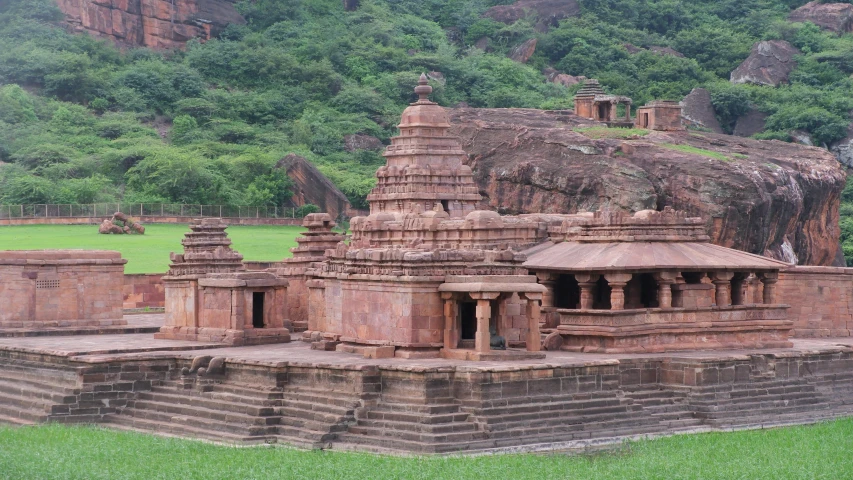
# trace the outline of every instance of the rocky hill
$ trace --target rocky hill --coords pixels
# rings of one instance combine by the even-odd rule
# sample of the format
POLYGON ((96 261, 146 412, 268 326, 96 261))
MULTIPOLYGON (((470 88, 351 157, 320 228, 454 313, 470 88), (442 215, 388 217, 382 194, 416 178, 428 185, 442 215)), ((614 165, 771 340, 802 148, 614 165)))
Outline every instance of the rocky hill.
POLYGON ((774 141, 762 141, 718 134, 692 131, 668 132, 605 129, 570 113, 524 109, 482 109, 464 108, 451 110, 452 133, 461 137, 481 191, 491 207, 506 213, 552 212, 565 213, 594 210, 606 206, 633 211, 671 206, 705 218, 714 243, 792 262, 814 265, 845 265, 839 246, 839 203, 846 176, 834 156, 824 149, 774 141))

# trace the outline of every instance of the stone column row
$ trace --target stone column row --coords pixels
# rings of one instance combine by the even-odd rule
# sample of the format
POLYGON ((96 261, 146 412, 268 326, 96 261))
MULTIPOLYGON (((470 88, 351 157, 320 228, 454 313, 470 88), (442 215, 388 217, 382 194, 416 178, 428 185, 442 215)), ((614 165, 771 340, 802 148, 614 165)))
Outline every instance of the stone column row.
MULTIPOLYGON (((732 281, 737 273, 728 271, 711 272, 710 278, 715 287, 716 302, 717 306, 726 306, 743 304, 742 286, 747 277, 742 277, 740 281, 736 281, 735 290, 732 290, 732 281)), ((611 310, 623 310, 625 303, 625 287, 634 275, 626 273, 605 273, 604 278, 611 289, 611 310)), ((658 285, 658 306, 663 309, 672 308, 672 285, 676 283, 679 276, 678 271, 662 271, 653 273, 658 285)), ((574 275, 580 290, 580 310, 593 310, 594 296, 594 290, 601 275, 589 273, 579 273, 574 275)), ((778 275, 777 271, 757 274, 755 284, 759 281, 764 285, 763 294, 759 297, 757 287, 752 301, 757 304, 775 304, 775 292, 778 275)), ((548 299, 549 305, 553 305, 553 280, 547 285, 548 291, 543 298, 548 299)))

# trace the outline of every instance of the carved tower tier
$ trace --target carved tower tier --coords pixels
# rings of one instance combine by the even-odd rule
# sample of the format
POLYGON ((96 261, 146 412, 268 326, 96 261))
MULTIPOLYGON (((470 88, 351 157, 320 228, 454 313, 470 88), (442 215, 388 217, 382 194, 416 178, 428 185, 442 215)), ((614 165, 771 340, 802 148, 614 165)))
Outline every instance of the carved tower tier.
POLYGON ((419 97, 418 101, 412 104, 404 111, 399 125, 400 135, 392 139, 384 154, 388 163, 377 171, 377 185, 367 197, 371 214, 384 213, 418 213, 434 209, 439 203, 451 218, 460 218, 475 210, 481 199, 470 168, 462 163, 466 156, 458 138, 448 135, 450 125, 445 109, 427 98, 433 89, 427 83, 426 75, 422 75, 415 90, 419 97))

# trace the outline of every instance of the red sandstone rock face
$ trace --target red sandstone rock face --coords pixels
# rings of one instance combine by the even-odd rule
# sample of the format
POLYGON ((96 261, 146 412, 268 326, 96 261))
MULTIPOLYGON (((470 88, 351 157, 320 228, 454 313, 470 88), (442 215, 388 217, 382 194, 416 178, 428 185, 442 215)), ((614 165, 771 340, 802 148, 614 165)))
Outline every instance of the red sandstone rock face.
POLYGON ((787 42, 782 40, 761 41, 754 45, 749 57, 731 73, 731 82, 736 83, 751 83, 765 85, 777 86, 781 83, 787 83, 789 75, 796 66, 793 56, 800 54, 800 51, 787 42))
POLYGON ((585 76, 574 76, 562 73, 555 69, 548 66, 547 68, 543 69, 542 73, 549 82, 566 86, 572 86, 582 82, 587 79, 585 76))
POLYGON ((206 40, 217 34, 229 23, 246 23, 236 11, 231 0, 57 0, 58 5, 65 15, 65 21, 75 32, 87 32, 93 35, 108 38, 124 46, 142 46, 157 49, 167 49, 182 48, 189 39, 198 38, 206 40))
POLYGON ((556 25, 559 20, 579 15, 581 10, 576 0, 520 0, 510 5, 500 5, 492 7, 482 15, 503 23, 510 24, 531 14, 538 19, 536 27, 538 31, 546 31, 552 25, 556 25))
POLYGON ((792 12, 789 17, 790 20, 796 22, 811 22, 825 29, 840 33, 853 31, 853 5, 846 3, 828 3, 824 4, 818 1, 812 1, 792 12))
POLYGON ((452 133, 461 137, 477 182, 490 207, 508 213, 572 213, 597 210, 602 205, 630 211, 671 207, 705 218, 713 243, 808 265, 838 265, 839 239, 838 216, 840 196, 846 176, 834 156, 824 149, 771 141, 760 141, 712 133, 682 132, 653 132, 636 140, 591 139, 571 129, 590 122, 572 114, 523 109, 465 109, 450 110, 452 133), (727 161, 671 149, 674 143, 725 154, 727 161))

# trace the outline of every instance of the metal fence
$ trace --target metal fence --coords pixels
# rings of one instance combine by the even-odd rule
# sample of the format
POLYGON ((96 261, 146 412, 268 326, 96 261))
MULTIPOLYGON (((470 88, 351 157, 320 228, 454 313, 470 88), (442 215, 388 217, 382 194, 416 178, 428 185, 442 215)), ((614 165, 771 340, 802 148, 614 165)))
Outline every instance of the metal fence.
POLYGON ((127 215, 141 217, 152 216, 248 218, 300 218, 300 209, 296 208, 269 207, 259 206, 236 206, 214 205, 123 203, 99 203, 95 204, 43 204, 21 205, 0 205, 0 219, 31 218, 103 217, 110 217, 116 212, 121 212, 127 215))

